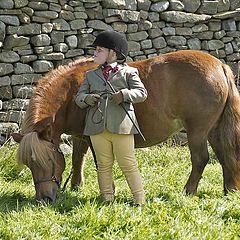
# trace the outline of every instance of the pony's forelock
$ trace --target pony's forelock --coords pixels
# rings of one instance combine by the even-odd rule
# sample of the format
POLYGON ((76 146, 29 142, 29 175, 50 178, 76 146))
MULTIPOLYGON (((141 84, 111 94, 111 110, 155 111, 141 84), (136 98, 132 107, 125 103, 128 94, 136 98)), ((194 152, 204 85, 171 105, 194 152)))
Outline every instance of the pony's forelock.
POLYGON ((41 167, 45 169, 49 168, 51 163, 50 159, 55 162, 53 151, 51 145, 51 143, 41 139, 39 139, 37 132, 30 132, 23 137, 19 145, 18 151, 17 154, 17 160, 19 164, 23 164, 27 166, 31 166, 31 162, 33 161, 41 167))

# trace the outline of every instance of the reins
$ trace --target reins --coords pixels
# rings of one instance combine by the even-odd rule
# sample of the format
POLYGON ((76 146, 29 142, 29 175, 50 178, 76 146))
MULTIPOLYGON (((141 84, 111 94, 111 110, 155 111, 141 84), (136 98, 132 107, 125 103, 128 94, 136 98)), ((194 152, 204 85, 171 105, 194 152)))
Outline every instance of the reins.
POLYGON ((66 187, 73 173, 73 169, 71 169, 70 173, 66 179, 61 190, 59 190, 63 193, 64 191, 65 193, 66 187))

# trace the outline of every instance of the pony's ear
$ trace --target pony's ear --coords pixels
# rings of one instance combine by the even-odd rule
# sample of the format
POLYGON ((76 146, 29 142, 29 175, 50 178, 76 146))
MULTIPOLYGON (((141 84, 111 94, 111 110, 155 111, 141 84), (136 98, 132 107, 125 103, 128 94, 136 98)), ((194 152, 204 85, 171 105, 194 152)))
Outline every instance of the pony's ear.
POLYGON ((15 142, 20 143, 23 137, 23 135, 19 133, 12 133, 11 135, 13 138, 15 142))
POLYGON ((52 131, 53 119, 52 117, 48 117, 46 118, 41 120, 35 124, 34 129, 38 134, 39 138, 49 141, 51 141, 51 136, 52 131))

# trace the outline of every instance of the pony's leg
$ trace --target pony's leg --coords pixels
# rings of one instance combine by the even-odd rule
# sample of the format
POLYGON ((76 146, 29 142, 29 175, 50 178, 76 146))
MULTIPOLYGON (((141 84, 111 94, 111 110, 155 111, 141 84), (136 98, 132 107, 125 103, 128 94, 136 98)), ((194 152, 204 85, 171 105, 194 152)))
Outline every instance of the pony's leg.
POLYGON ((85 155, 88 149, 89 145, 87 141, 76 137, 73 137, 73 146, 72 163, 72 167, 73 173, 71 181, 71 188, 72 190, 76 189, 80 186, 84 185, 84 167, 85 159, 84 155, 85 155))
POLYGON ((187 182, 184 188, 185 192, 188 194, 196 194, 199 181, 200 181, 203 171, 209 159, 209 156, 207 146, 207 139, 205 135, 201 137, 199 132, 199 134, 188 134, 188 139, 191 156, 192 168, 191 173, 187 182))

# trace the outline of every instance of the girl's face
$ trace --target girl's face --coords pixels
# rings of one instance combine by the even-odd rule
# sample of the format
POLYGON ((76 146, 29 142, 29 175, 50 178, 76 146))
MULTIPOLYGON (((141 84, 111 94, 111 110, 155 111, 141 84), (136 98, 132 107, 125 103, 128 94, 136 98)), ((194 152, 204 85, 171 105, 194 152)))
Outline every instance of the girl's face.
POLYGON ((102 47, 98 46, 97 46, 94 52, 94 62, 98 64, 104 64, 105 62, 110 63, 115 62, 117 60, 116 53, 116 52, 107 48, 102 47))
POLYGON ((98 64, 104 64, 106 61, 107 63, 107 61, 109 54, 109 49, 103 47, 97 46, 94 52, 94 62, 98 64))

